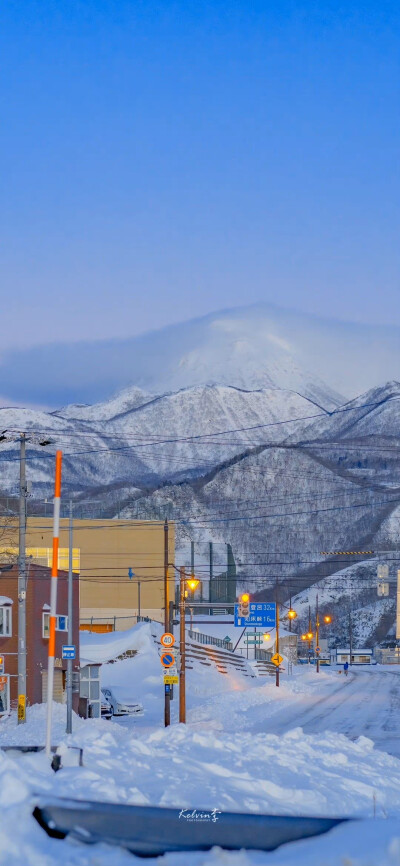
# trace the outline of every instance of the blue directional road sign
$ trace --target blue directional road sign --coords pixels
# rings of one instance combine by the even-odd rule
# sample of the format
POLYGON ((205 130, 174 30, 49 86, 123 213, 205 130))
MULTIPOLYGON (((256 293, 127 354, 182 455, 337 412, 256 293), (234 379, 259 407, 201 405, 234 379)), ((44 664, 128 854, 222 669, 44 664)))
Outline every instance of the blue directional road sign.
POLYGON ((243 627, 252 625, 254 626, 274 628, 276 625, 276 603, 267 603, 249 602, 249 617, 239 617, 239 604, 235 604, 234 613, 234 625, 238 627, 243 627))
POLYGON ((76 655, 76 650, 75 645, 63 645, 62 648, 62 659, 75 659, 76 655))

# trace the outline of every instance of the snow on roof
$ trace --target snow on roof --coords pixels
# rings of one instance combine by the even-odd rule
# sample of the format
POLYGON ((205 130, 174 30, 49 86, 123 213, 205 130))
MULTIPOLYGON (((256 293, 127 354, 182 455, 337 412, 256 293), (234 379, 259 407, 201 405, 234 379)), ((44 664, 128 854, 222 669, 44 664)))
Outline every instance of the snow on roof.
POLYGON ((11 605, 13 604, 13 600, 10 598, 6 596, 0 596, 0 605, 6 605, 10 604, 11 605))
POLYGON ((50 609, 51 609, 49 604, 45 603, 44 605, 43 603, 43 607, 42 610, 46 611, 50 611, 50 609))
MULTIPOLYGON (((367 648, 352 648, 352 655, 357 654, 363 653, 364 654, 372 654, 374 650, 367 648)), ((350 648, 349 647, 347 648, 336 648, 336 653, 341 653, 345 654, 350 652, 350 648)))

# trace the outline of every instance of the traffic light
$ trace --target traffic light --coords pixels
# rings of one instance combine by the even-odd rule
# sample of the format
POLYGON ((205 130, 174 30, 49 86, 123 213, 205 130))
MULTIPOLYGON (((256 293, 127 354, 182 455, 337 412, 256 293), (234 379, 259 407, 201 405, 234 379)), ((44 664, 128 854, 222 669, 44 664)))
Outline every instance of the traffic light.
POLYGON ((247 593, 243 593, 239 598, 239 617, 245 618, 249 618, 250 609, 249 611, 250 595, 247 593))

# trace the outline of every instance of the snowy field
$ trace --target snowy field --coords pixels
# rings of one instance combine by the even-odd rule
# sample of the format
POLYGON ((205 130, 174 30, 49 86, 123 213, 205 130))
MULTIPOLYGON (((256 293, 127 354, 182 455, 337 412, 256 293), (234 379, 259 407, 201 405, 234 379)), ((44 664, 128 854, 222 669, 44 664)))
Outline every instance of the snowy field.
MULTIPOLYGON (((199 666, 188 672, 188 725, 176 724, 177 699, 173 701, 173 724, 166 731, 162 726, 162 687, 158 651, 147 625, 136 628, 135 638, 138 654, 133 658, 103 666, 103 683, 130 685, 133 697, 142 701, 145 711, 143 718, 108 721, 74 719, 73 735, 65 737, 65 706, 54 705, 53 742, 63 746, 65 767, 55 775, 43 753, 23 755, 13 752, 0 752, 0 863, 45 866, 56 863, 124 866, 145 862, 159 866, 279 866, 392 866, 400 864, 400 759, 386 751, 382 730, 386 724, 389 743, 396 741, 397 691, 400 676, 386 668, 362 669, 345 679, 334 670, 320 674, 300 668, 292 678, 283 674, 281 689, 276 689, 273 678, 247 680, 239 674, 225 676, 199 666), (172 854, 144 861, 128 853, 100 845, 85 847, 71 840, 50 840, 30 815, 37 794, 145 805, 281 814, 352 816, 358 820, 341 825, 325 836, 285 846, 273 853, 211 851, 206 853, 172 854), (77 767, 70 746, 82 747, 84 767, 77 767), (386 710, 391 700, 392 715, 386 710)), ((0 745, 44 743, 44 706, 30 708, 27 725, 17 727, 15 717, 1 722, 0 745)))

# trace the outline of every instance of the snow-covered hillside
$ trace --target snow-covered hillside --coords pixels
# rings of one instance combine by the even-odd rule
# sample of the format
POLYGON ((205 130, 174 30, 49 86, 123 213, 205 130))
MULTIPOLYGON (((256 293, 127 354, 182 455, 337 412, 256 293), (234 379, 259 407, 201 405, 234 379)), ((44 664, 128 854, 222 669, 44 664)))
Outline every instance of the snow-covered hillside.
MULTIPOLYGON (((28 439, 27 475, 34 483, 30 509, 40 513, 42 506, 34 501, 52 497, 53 450, 60 447, 64 453, 63 497, 92 501, 87 516, 158 517, 176 520, 178 561, 189 562, 189 541, 196 542, 196 567, 206 576, 208 566, 205 544, 214 541, 216 568, 224 563, 227 542, 232 546, 240 582, 264 599, 277 581, 286 585, 282 593, 297 593, 342 570, 354 561, 334 555, 334 551, 372 550, 384 560, 391 556, 393 579, 395 575, 400 515, 400 468, 398 458, 400 443, 400 383, 390 382, 330 412, 296 391, 265 388, 252 391, 221 385, 199 385, 155 397, 134 388, 90 408, 74 405, 49 413, 20 409, 0 409, 0 430, 7 431, 0 443, 1 490, 11 496, 18 491, 18 431, 26 431, 28 439), (43 435, 53 443, 43 449, 37 442, 43 435)), ((371 634, 378 635, 382 632, 378 621, 371 634)), ((373 603, 373 598, 359 600, 363 605, 373 603)))

